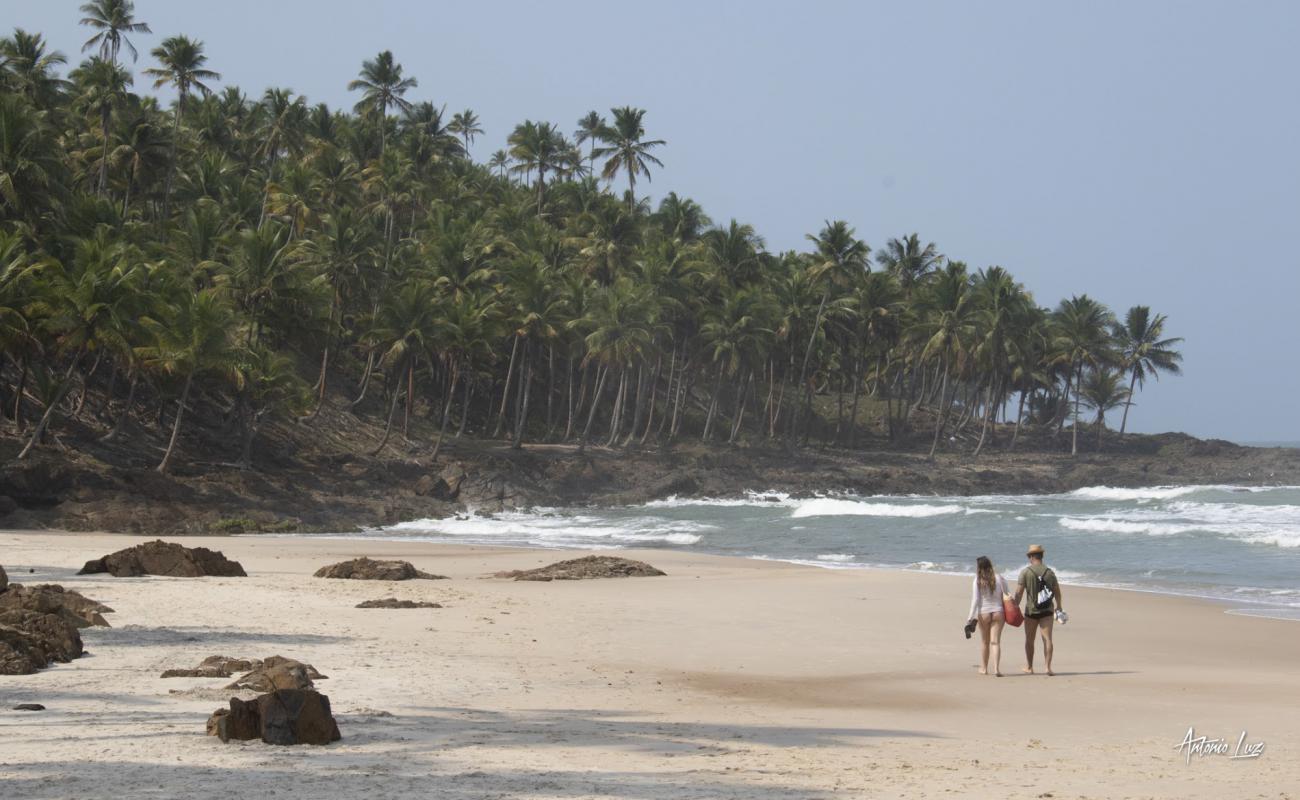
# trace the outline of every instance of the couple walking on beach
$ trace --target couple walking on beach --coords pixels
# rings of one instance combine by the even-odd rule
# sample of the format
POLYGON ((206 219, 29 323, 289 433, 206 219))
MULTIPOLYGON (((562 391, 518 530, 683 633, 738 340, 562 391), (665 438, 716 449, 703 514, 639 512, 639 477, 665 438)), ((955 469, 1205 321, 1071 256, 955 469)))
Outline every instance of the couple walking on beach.
POLYGON ((1026 664, 1023 672, 1033 674, 1036 638, 1041 636, 1047 676, 1054 675, 1052 664, 1054 650, 1052 634, 1055 620, 1066 622, 1059 583, 1053 570, 1044 564, 1044 547, 1034 544, 1027 549, 1028 564, 1019 574, 1014 597, 1008 590, 1005 579, 996 572, 988 556, 979 556, 972 591, 972 603, 965 630, 968 639, 978 626, 981 638, 981 674, 988 674, 990 657, 993 662, 993 673, 1000 678, 1001 636, 1005 624, 1020 625, 1022 613, 1019 607, 1022 597, 1026 599, 1023 612, 1026 664))

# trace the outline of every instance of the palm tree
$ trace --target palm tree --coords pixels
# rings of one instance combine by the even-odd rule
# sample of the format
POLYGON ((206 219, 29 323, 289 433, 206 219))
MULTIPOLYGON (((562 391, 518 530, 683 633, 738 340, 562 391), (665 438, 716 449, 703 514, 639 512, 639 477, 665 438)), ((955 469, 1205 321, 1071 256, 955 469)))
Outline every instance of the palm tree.
POLYGON ((953 402, 948 396, 950 375, 958 364, 966 355, 975 332, 974 307, 971 301, 970 282, 965 263, 950 260, 918 301, 918 312, 921 318, 916 329, 924 342, 920 354, 921 361, 938 360, 941 384, 939 393, 940 409, 936 420, 933 441, 928 457, 933 460, 953 402))
POLYGON ((91 0, 80 7, 81 12, 86 15, 79 23, 99 31, 83 44, 82 53, 98 46, 100 58, 115 65, 121 45, 125 44, 132 54, 132 61, 138 60, 138 51, 125 33, 152 33, 147 23, 135 21, 134 4, 131 0, 91 0))
POLYGON ((508 153, 504 150, 497 150, 492 155, 489 161, 489 167, 493 170, 497 172, 498 176, 504 178, 510 163, 510 158, 508 153))
POLYGON ((15 30, 12 36, 0 40, 0 64, 4 65, 4 77, 20 92, 39 108, 46 109, 53 105, 66 82, 56 76, 55 69, 66 62, 66 57, 61 52, 49 50, 46 42, 40 33, 33 34, 19 28, 15 30))
MULTIPOLYGON (((815 236, 810 234, 805 237, 815 244, 814 259, 809 268, 810 277, 814 282, 823 284, 823 290, 805 352, 800 372, 799 385, 805 388, 805 418, 811 410, 812 387, 807 378, 808 368, 816 341, 820 335, 824 313, 833 288, 837 286, 852 286, 869 271, 869 245, 855 237, 855 229, 842 220, 827 221, 825 227, 815 236)), ((796 419, 792 415, 791 421, 792 427, 796 419)))
POLYGON ((1123 368, 1130 373, 1130 380, 1120 432, 1121 436, 1125 433, 1127 419, 1135 388, 1143 388, 1146 377, 1158 377, 1161 372, 1177 375, 1181 374, 1182 355, 1174 348, 1184 340, 1180 338, 1163 338, 1167 316, 1159 314, 1152 317, 1150 307, 1140 305, 1129 308, 1123 324, 1114 326, 1113 334, 1123 368))
POLYGON ((600 139, 599 134, 601 130, 607 126, 606 120, 594 110, 579 119, 577 129, 574 134, 574 140, 578 147, 588 142, 589 146, 588 160, 589 164, 589 172, 594 173, 594 165, 596 142, 600 139))
POLYGON ((25 98, 16 94, 0 93, 0 218, 24 218, 33 221, 52 205, 61 183, 62 162, 58 140, 46 120, 46 112, 37 111, 25 98))
POLYGON ((386 50, 379 53, 375 59, 364 61, 358 78, 350 81, 347 87, 349 91, 363 91, 363 96, 356 106, 357 113, 373 113, 377 118, 380 134, 380 152, 384 152, 386 145, 386 120, 389 108, 405 111, 412 106, 404 97, 405 93, 419 84, 415 77, 404 78, 402 65, 396 63, 392 51, 386 50))
POLYGON ((610 110, 614 118, 613 124, 602 126, 595 135, 606 145, 592 150, 592 158, 603 157, 607 159, 601 175, 605 180, 612 181, 620 170, 626 172, 628 179, 628 208, 635 208, 635 184, 638 175, 643 175, 650 181, 649 164, 663 167, 662 162, 649 151, 667 143, 663 140, 644 140, 645 131, 643 121, 645 110, 626 106, 610 110))
POLYGON ((551 123, 537 123, 527 120, 514 128, 508 139, 510 156, 517 163, 511 168, 512 172, 528 175, 537 170, 536 191, 537 213, 541 215, 543 206, 546 173, 560 167, 563 159, 564 151, 560 134, 551 123))
POLYGON ((906 293, 910 296, 914 288, 941 265, 944 257, 938 253, 935 243, 921 244, 918 234, 913 233, 901 239, 891 239, 882 251, 877 254, 877 260, 881 267, 896 276, 906 293))
POLYGON ((453 115, 452 122, 447 126, 450 132, 460 135, 463 139, 466 158, 470 157, 470 147, 475 137, 484 132, 479 123, 479 119, 470 108, 453 115))
POLYGON ((202 42, 178 35, 166 38, 160 46, 150 52, 159 62, 160 66, 145 69, 144 74, 154 78, 154 89, 170 84, 177 92, 170 158, 164 192, 164 200, 162 220, 165 226, 170 219, 170 203, 172 186, 176 167, 176 156, 181 123, 188 97, 194 89, 206 97, 212 91, 205 81, 220 79, 220 74, 203 67, 207 61, 202 42))
POLYGON ((172 304, 165 306, 159 318, 148 318, 143 321, 153 336, 154 342, 140 350, 144 366, 163 375, 182 379, 182 387, 167 448, 156 470, 165 474, 169 469, 182 426, 194 379, 206 373, 236 374, 238 362, 232 339, 234 317, 230 306, 217 289, 205 289, 196 293, 186 291, 178 292, 172 304))
POLYGON ((1123 375, 1120 371, 1106 367, 1089 370, 1082 384, 1082 392, 1085 404, 1090 408, 1097 411, 1095 423, 1097 434, 1097 448, 1101 447, 1106 413, 1122 405, 1126 407, 1130 396, 1130 390, 1122 387, 1123 375))
POLYGON ((110 125, 114 111, 125 99, 128 86, 132 84, 134 78, 125 69, 112 62, 97 57, 91 59, 72 73, 73 80, 82 89, 75 102, 75 106, 86 113, 99 118, 101 133, 101 144, 97 193, 102 196, 107 192, 107 174, 110 151, 109 143, 110 125))
POLYGON ((1061 360, 1070 369, 1067 387, 1072 380, 1074 387, 1074 419, 1071 455, 1077 455, 1081 388, 1085 367, 1099 369, 1114 361, 1110 331, 1114 323, 1113 315, 1103 305, 1084 294, 1062 301, 1054 315, 1058 328, 1057 347, 1061 360))

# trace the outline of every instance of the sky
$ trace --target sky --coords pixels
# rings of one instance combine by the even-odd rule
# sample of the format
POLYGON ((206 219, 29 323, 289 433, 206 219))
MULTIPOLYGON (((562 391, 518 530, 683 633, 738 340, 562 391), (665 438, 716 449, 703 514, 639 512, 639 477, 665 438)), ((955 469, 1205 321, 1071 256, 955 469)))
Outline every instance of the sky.
MULTIPOLYGON (((1169 316, 1168 334, 1184 337, 1185 375, 1148 382, 1129 416, 1130 429, 1145 432, 1176 430, 1240 441, 1299 440, 1297 348, 1299 337, 1300 108, 1295 83, 1300 67, 1300 2, 1043 2, 1039 1, 751 2, 426 2, 137 0, 137 14, 155 33, 135 37, 142 67, 153 63, 147 52, 165 36, 180 33, 203 40, 211 68, 253 96, 270 86, 289 87, 316 102, 350 106, 357 98, 345 88, 364 60, 387 48, 420 84, 407 97, 477 112, 485 129, 472 151, 484 161, 523 119, 551 121, 570 132, 585 112, 629 104, 646 109, 647 135, 668 141, 652 183, 637 188, 657 199, 670 190, 696 199, 719 224, 734 218, 754 225, 772 251, 800 248, 827 220, 846 219, 873 248, 914 231, 974 269, 998 264, 1010 270, 1044 307, 1086 292, 1121 314, 1137 303, 1169 316)), ((90 30, 77 25, 79 0, 0 0, 1 25, 40 31, 74 62, 90 30)))

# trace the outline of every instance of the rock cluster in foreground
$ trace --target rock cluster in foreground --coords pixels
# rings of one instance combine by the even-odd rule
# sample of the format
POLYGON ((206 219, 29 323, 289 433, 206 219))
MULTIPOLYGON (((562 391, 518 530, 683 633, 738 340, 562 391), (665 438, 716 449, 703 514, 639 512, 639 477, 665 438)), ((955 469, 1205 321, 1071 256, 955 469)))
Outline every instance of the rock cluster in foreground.
POLYGON ((0 594, 0 674, 31 674, 56 662, 65 663, 81 656, 84 651, 79 629, 93 625, 108 626, 101 615, 113 609, 56 585, 26 586, 6 583, 0 594))
POLYGON ((417 579, 440 580, 447 577, 423 572, 418 570, 409 562, 397 560, 374 560, 363 557, 319 568, 314 575, 319 578, 355 579, 364 580, 390 580, 395 581, 417 579))
POLYGON ((436 602, 420 601, 415 601, 404 599, 400 600, 395 598, 390 597, 381 599, 364 601, 356 605, 356 608, 379 608, 402 609, 427 608, 442 608, 441 604, 436 602))
POLYGON ((202 547, 190 548, 178 544, 156 540, 121 550, 87 562, 78 574, 90 574, 107 573, 117 577, 136 577, 146 575, 178 577, 200 577, 207 576, 230 577, 247 577, 246 573, 239 563, 225 557, 223 553, 202 547))
POLYGON ((239 673, 245 673, 261 667, 263 662, 258 659, 245 659, 233 658, 222 655, 216 655, 205 658, 196 668, 179 668, 167 669, 161 674, 160 678, 178 678, 183 677, 206 678, 231 677, 239 673))
POLYGON ((519 581, 542 581, 664 576, 666 573, 643 562, 625 558, 605 556, 587 556, 580 558, 562 561, 544 567, 527 570, 515 570, 496 573, 494 577, 509 578, 519 581))
POLYGON ((328 697, 310 689, 279 689, 247 701, 230 697, 229 708, 216 710, 207 721, 207 734, 219 737, 223 742, 259 739, 268 744, 281 745, 309 744, 325 745, 342 739, 337 724, 332 715, 328 697))

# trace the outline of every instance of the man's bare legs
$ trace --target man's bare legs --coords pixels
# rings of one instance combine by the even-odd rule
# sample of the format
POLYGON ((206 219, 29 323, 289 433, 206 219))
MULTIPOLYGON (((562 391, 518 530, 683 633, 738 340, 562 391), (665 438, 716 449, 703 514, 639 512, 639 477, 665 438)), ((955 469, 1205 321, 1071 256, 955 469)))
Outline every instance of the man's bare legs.
POLYGON ((1028 674, 1033 674, 1034 670, 1033 667, 1035 652, 1035 639, 1039 624, 1039 619, 1031 618, 1026 616, 1024 620, 1026 666, 1022 671, 1028 674))
POLYGON ((1052 662, 1054 649, 1052 636, 1053 632, 1054 620, 1053 616, 1049 615, 1038 621, 1038 629, 1043 641, 1043 647, 1046 670, 1046 674, 1050 676, 1054 675, 1052 667, 1052 662))

